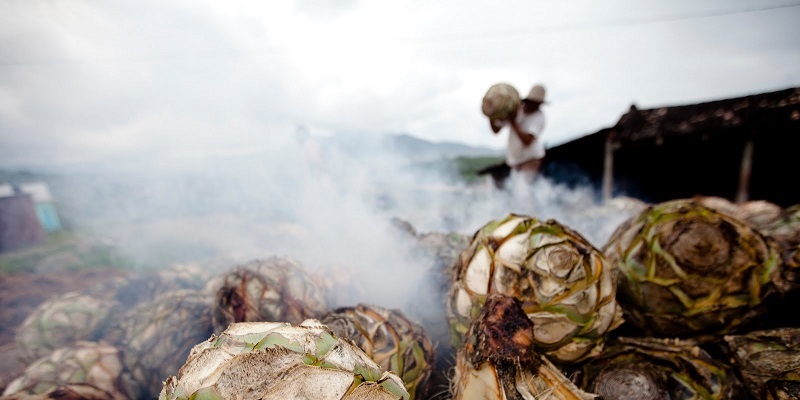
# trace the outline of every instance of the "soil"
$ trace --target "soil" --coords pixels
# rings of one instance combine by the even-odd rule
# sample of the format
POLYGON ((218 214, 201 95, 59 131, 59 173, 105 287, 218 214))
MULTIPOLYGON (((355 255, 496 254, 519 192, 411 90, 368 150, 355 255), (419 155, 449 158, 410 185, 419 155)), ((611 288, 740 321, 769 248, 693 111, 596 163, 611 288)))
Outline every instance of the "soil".
POLYGON ((14 337, 17 328, 36 307, 51 297, 72 291, 80 291, 103 283, 107 283, 127 275, 124 270, 107 268, 52 272, 18 272, 10 274, 0 274, 0 355, 0 394, 10 381, 21 374, 27 366, 19 361, 19 350, 15 344, 14 337))

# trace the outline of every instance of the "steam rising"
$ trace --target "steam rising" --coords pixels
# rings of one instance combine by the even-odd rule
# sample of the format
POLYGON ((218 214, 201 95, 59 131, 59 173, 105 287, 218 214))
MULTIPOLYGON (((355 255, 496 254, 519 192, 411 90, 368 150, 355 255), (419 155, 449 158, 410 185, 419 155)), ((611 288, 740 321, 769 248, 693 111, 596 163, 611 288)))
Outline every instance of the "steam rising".
POLYGON ((413 240, 390 223, 394 217, 407 221, 419 232, 457 232, 469 236, 487 222, 514 212, 543 219, 554 218, 578 231, 599 248, 617 225, 631 214, 625 210, 598 206, 596 193, 590 188, 568 188, 541 177, 532 186, 514 177, 505 190, 496 190, 488 181, 466 186, 445 169, 418 168, 422 160, 409 160, 390 147, 373 149, 366 155, 354 155, 337 146, 332 138, 314 137, 302 132, 284 135, 272 145, 247 153, 161 161, 151 169, 152 161, 144 159, 134 169, 121 165, 103 166, 91 172, 67 175, 52 185, 63 214, 72 218, 66 221, 72 229, 90 232, 104 238, 142 269, 162 267, 177 262, 196 262, 224 269, 257 258, 279 255, 295 258, 330 286, 331 306, 350 306, 360 302, 404 310, 413 317, 428 319, 443 318, 443 305, 425 304, 432 298, 423 292, 433 290, 429 277, 432 263, 411 256, 413 240), (418 315, 423 311, 437 315, 418 315))

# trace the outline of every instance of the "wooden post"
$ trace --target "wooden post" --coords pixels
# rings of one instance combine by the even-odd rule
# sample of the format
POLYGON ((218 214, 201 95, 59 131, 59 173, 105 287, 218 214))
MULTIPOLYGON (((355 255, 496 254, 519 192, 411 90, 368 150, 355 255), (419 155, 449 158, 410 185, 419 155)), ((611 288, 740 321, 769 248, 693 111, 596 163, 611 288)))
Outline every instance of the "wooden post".
POLYGON ((752 168, 753 142, 752 138, 748 138, 745 143, 741 162, 739 182, 735 200, 739 204, 746 202, 749 198, 749 186, 752 168))
POLYGON ((613 139, 615 135, 613 131, 606 135, 603 175, 602 188, 602 198, 604 203, 608 201, 612 198, 613 174, 613 158, 614 146, 613 139))

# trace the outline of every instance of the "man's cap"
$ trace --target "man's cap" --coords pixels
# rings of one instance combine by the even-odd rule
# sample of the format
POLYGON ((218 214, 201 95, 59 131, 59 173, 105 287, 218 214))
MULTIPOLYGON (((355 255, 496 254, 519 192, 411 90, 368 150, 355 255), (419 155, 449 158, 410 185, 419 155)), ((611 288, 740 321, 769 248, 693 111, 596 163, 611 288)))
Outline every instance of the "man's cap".
POLYGON ((524 100, 528 100, 537 102, 541 103, 545 103, 545 92, 546 94, 545 88, 541 85, 534 85, 531 89, 528 95, 524 100))

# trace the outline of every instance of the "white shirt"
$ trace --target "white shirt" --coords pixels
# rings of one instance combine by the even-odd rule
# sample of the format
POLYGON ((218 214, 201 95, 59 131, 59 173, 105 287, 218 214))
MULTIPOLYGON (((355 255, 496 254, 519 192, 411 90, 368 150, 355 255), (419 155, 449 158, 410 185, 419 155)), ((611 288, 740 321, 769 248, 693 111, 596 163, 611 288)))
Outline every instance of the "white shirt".
POLYGON ((545 155, 544 143, 541 136, 545 123, 544 115, 540 109, 530 114, 525 114, 520 106, 516 118, 516 122, 522 131, 534 134, 537 138, 532 142, 527 147, 509 125, 508 130, 509 136, 506 160, 508 165, 513 167, 533 159, 542 159, 545 155))

